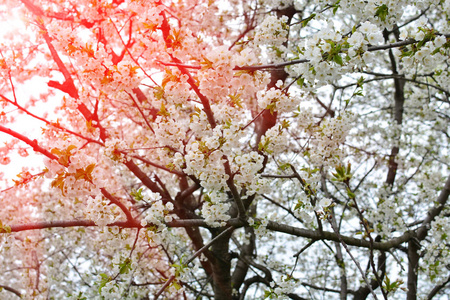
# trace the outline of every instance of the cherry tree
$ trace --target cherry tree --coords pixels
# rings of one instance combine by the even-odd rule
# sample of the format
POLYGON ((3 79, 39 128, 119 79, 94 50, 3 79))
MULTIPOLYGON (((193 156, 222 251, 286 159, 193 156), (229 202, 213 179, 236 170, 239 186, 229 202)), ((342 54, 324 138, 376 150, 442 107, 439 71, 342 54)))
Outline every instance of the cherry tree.
POLYGON ((446 299, 450 291, 449 127, 450 89, 450 0, 341 0, 179 1, 107 0, 1 0, 0 4, 3 30, 0 51, 1 208, 0 213, 0 298, 7 299, 446 299))

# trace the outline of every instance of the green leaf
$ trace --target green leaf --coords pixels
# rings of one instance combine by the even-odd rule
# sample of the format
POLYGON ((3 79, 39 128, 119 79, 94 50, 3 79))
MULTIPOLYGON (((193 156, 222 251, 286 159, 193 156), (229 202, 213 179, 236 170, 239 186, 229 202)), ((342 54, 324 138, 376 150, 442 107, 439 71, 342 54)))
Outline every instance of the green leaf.
POLYGON ((11 233, 11 229, 10 226, 7 225, 3 225, 2 221, 0 219, 0 233, 11 233))
POLYGON ((296 204, 294 208, 294 210, 300 209, 305 207, 305 203, 299 200, 296 204))
POLYGON ((144 195, 142 195, 143 188, 140 188, 140 189, 136 191, 137 190, 134 190, 130 193, 133 198, 137 201, 142 201, 144 199, 144 195))
POLYGON ((153 93, 156 99, 160 100, 164 97, 165 91, 164 93, 164 88, 160 87, 159 88, 158 86, 154 88, 154 93, 153 93))
POLYGON ((102 289, 108 282, 109 282, 113 279, 109 276, 103 273, 100 273, 102 274, 98 274, 101 276, 101 280, 99 285, 99 289, 98 290, 100 294, 102 289))
POLYGON ((299 87, 303 87, 304 85, 305 79, 303 77, 299 77, 301 78, 298 78, 296 82, 299 87))
POLYGON ((279 168, 279 169, 284 171, 285 170, 289 169, 291 166, 291 164, 289 163, 284 163, 280 165, 279 168))
POLYGON ((179 284, 177 280, 174 280, 171 285, 174 287, 175 287, 176 290, 180 290, 182 286, 179 284))
POLYGON ((266 138, 264 144, 261 142, 259 143, 258 148, 259 151, 264 151, 270 154, 273 151, 269 151, 268 148, 270 144, 271 140, 270 138, 266 138))
POLYGON ((342 182, 348 184, 350 179, 352 178, 351 171, 351 163, 347 164, 347 167, 340 165, 335 167, 335 171, 336 172, 332 173, 333 178, 331 179, 334 181, 342 182))
POLYGON ((396 290, 403 284, 403 281, 398 279, 392 282, 391 281, 387 275, 386 276, 384 280, 384 288, 388 294, 389 293, 393 292, 396 290))
POLYGON ((337 55, 334 55, 333 60, 334 62, 342 66, 343 64, 343 62, 342 58, 339 54, 335 54, 337 55))
POLYGON ((161 102, 161 106, 159 111, 158 114, 159 115, 167 117, 170 116, 170 115, 165 106, 163 102, 161 102))
POLYGON ((71 153, 72 150, 78 148, 74 145, 69 145, 66 149, 62 150, 58 149, 60 148, 55 148, 51 149, 51 153, 59 157, 58 162, 62 165, 66 167, 70 166, 69 165, 71 153))
POLYGON ((347 189, 347 194, 350 199, 355 199, 356 196, 355 193, 353 193, 348 187, 347 189))
POLYGON ((276 295, 272 290, 265 290, 264 295, 264 299, 268 299, 266 298, 272 299, 277 296, 276 295))
POLYGON ((55 187, 60 189, 62 193, 62 195, 65 195, 64 190, 65 180, 67 176, 67 174, 65 173, 61 174, 58 174, 57 178, 54 179, 51 183, 51 187, 55 187))
POLYGON ((310 16, 305 19, 304 18, 301 22, 303 28, 304 27, 317 15, 315 14, 311 14, 310 16))
POLYGON ((334 6, 333 11, 333 15, 335 15, 339 7, 340 6, 334 6))
POLYGON ((281 128, 284 129, 289 128, 290 124, 290 121, 284 119, 284 120, 281 121, 281 128))
POLYGON ((380 20, 384 22, 385 21, 387 16, 389 13, 389 8, 384 4, 380 6, 376 9, 375 16, 379 18, 380 20))
POLYGON ((202 54, 203 61, 200 62, 200 63, 202 70, 207 69, 212 69, 213 67, 213 62, 209 60, 205 57, 202 54))
POLYGON ((92 176, 92 172, 94 169, 96 164, 91 164, 86 167, 87 168, 80 168, 75 170, 77 171, 73 174, 76 180, 82 179, 91 183, 94 183, 92 182, 93 178, 92 176))
POLYGON ((212 201, 209 195, 205 194, 204 193, 203 200, 208 203, 212 203, 212 201))
POLYGON ((357 81, 357 87, 362 89, 363 87, 364 79, 365 79, 362 75, 357 81))
POLYGON ((340 6, 339 5, 341 0, 339 0, 332 6, 333 8, 333 15, 335 15, 337 11, 340 6))
POLYGON ((128 274, 131 269, 131 260, 128 256, 123 263, 122 261, 119 265, 120 267, 119 273, 120 271, 120 274, 128 274))
POLYGON ((238 94, 236 93, 232 95, 229 95, 230 101, 232 106, 234 107, 243 108, 242 103, 241 94, 238 94))
POLYGON ((174 268, 175 268, 175 276, 178 277, 184 270, 185 269, 187 268, 187 265, 183 264, 182 260, 184 259, 181 256, 179 263, 175 263, 170 265, 174 268))

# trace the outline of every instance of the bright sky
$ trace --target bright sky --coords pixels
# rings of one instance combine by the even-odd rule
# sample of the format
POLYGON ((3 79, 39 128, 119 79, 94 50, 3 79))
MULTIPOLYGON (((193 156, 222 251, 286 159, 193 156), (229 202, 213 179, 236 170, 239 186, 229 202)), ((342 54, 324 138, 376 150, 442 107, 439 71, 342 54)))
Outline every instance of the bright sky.
MULTIPOLYGON (((15 37, 18 32, 23 32, 27 29, 19 14, 17 9, 7 9, 3 6, 0 6, 0 53, 9 50, 8 44, 11 37, 15 37)), ((28 148, 29 157, 21 157, 18 155, 10 155, 11 163, 7 165, 0 165, 0 173, 4 173, 4 178, 8 178, 7 186, 0 182, 0 190, 7 187, 13 185, 12 179, 17 179, 16 175, 21 172, 24 167, 30 167, 42 165, 42 156, 34 155, 31 149, 28 148)), ((19 104, 23 105, 33 97, 39 99, 39 95, 46 90, 46 82, 42 80, 35 80, 27 82, 21 86, 16 83, 12 80, 15 85, 16 97, 19 104)), ((18 117, 13 124, 1 124, 24 135, 32 139, 39 139, 41 131, 42 122, 34 120, 27 116, 22 115, 18 117)), ((49 103, 44 104, 32 109, 33 113, 42 116, 45 111, 53 112, 53 109, 49 108, 49 103)), ((7 134, 0 132, 0 148, 4 147, 5 143, 12 140, 7 134)), ((10 88, 3 83, 0 86, 0 93, 9 99, 13 99, 13 94, 9 92, 5 92, 5 88, 10 88)), ((12 114, 16 115, 16 109, 10 106, 0 109, 7 114, 12 114)), ((22 141, 18 146, 26 146, 22 141)), ((33 174, 36 172, 30 172, 33 174)))

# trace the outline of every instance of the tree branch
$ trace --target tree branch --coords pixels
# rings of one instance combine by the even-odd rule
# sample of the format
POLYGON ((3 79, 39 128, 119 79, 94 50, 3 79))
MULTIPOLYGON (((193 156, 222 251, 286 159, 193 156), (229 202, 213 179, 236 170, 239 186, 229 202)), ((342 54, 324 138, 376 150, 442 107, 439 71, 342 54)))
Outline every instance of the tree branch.
POLYGON ((33 150, 44 155, 50 159, 53 160, 58 160, 58 157, 47 150, 40 146, 39 145, 36 139, 32 140, 31 140, 25 136, 14 131, 1 125, 0 126, 0 131, 12 136, 24 142, 33 148, 33 150))
POLYGON ((163 190, 142 171, 132 160, 127 160, 124 164, 143 184, 153 192, 158 193, 162 196, 166 195, 165 194, 163 190))
POLYGON ((443 187, 436 201, 437 205, 432 208, 428 213, 426 218, 425 219, 422 223, 421 228, 420 226, 417 230, 417 237, 420 241, 421 240, 425 239, 430 228, 430 225, 434 218, 440 214, 444 208, 446 204, 449 197, 450 191, 450 174, 446 182, 443 187))
MULTIPOLYGON (((295 236, 303 237, 312 239, 317 240, 321 240, 340 241, 339 236, 333 232, 324 231, 320 232, 318 231, 299 228, 284 224, 280 224, 276 222, 269 221, 266 229, 272 230, 277 232, 281 232, 295 236)), ((385 242, 373 242, 373 244, 369 241, 361 239, 357 239, 352 237, 341 235, 340 236, 344 242, 348 245, 364 248, 369 248, 373 247, 374 250, 382 250, 386 251, 392 248, 394 248, 406 242, 412 238, 416 234, 412 231, 407 231, 402 235, 398 237, 385 242)))
POLYGON ((234 183, 234 176, 231 171, 228 159, 225 156, 224 169, 225 167, 225 172, 228 176, 228 180, 226 181, 227 185, 230 190, 234 200, 238 208, 239 216, 239 218, 245 219, 246 214, 246 210, 244 205, 234 183))
POLYGON ((430 300, 434 298, 442 289, 446 287, 446 286, 450 281, 450 276, 448 276, 448 277, 443 283, 438 285, 433 288, 427 296, 427 300, 430 300))
MULTIPOLYGON (((19 232, 24 231, 45 229, 52 228, 59 228, 82 227, 100 227, 90 220, 72 220, 70 221, 51 221, 30 223, 26 224, 14 225, 9 226, 11 232, 19 232)), ((135 228, 141 226, 134 222, 121 221, 119 222, 115 222, 105 226, 110 227, 117 226, 123 228, 135 228)), ((7 233, 3 229, 0 233, 7 233)))
MULTIPOLYGON (((146 164, 154 167, 168 172, 174 174, 178 176, 185 176, 185 174, 181 172, 174 170, 172 170, 166 167, 150 161, 138 155, 130 155, 131 157, 141 161, 146 164)), ((125 151, 120 151, 121 153, 126 154, 128 153, 125 151)))
MULTIPOLYGON (((255 71, 260 70, 279 69, 288 66, 297 64, 306 63, 310 61, 309 59, 298 59, 292 60, 287 62, 274 64, 256 65, 249 66, 235 67, 234 70, 240 70, 255 71)), ((409 45, 419 43, 419 41, 412 39, 407 40, 393 43, 383 44, 385 45, 369 46, 366 50, 370 52, 381 50, 385 50, 409 45)), ((161 64, 169 66, 174 66, 189 69, 201 69, 201 66, 191 65, 185 65, 180 62, 170 63, 160 62, 161 64)), ((450 34, 446 34, 442 36, 449 38, 450 34)), ((343 48, 342 50, 344 51, 347 49, 343 48)))
POLYGON ((127 222, 136 222, 136 221, 131 214, 131 213, 127 207, 118 199, 109 193, 105 188, 102 188, 100 189, 104 197, 111 201, 111 203, 112 203, 119 207, 125 215, 127 219, 127 222))

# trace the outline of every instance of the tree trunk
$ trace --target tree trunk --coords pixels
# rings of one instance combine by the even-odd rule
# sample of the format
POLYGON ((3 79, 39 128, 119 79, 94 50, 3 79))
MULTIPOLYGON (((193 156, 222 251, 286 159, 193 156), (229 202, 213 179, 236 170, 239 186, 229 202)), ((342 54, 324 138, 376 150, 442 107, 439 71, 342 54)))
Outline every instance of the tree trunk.
MULTIPOLYGON (((211 247, 211 253, 213 254, 214 260, 212 263, 213 275, 213 282, 214 300, 228 300, 232 298, 231 273, 230 274, 231 266, 231 256, 229 252, 229 242, 233 231, 231 231, 215 242, 211 247)), ((222 232, 224 229, 218 230, 211 230, 213 238, 222 232)))
POLYGON ((418 273, 418 269, 419 261, 420 257, 418 253, 419 249, 418 241, 413 239, 408 242, 408 276, 407 289, 408 287, 407 296, 407 300, 417 300, 417 287, 418 273))

